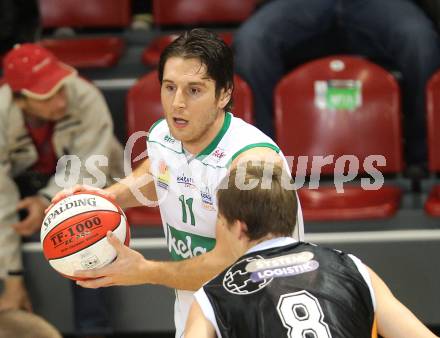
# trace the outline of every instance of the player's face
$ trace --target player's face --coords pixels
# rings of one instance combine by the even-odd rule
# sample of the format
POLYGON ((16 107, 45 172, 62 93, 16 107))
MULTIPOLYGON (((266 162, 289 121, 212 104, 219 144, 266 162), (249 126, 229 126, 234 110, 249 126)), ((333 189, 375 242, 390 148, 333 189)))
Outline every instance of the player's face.
POLYGON ((221 127, 224 119, 224 113, 223 109, 229 100, 230 94, 222 90, 218 98, 215 94, 215 81, 207 76, 206 71, 206 66, 201 63, 199 59, 186 59, 179 57, 171 57, 165 62, 161 92, 161 99, 166 119, 173 137, 181 141, 185 147, 198 151, 203 150, 217 134, 221 127))
POLYGON ((67 98, 64 86, 62 86, 54 95, 47 99, 43 100, 39 100, 31 98, 26 98, 22 100, 21 108, 29 115, 43 120, 52 121, 56 121, 60 119, 65 115, 67 106, 67 98))

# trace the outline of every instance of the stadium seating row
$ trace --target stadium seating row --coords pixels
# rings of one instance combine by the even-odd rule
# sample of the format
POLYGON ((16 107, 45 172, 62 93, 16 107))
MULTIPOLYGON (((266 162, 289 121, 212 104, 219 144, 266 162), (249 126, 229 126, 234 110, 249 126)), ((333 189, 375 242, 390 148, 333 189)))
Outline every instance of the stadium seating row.
MULTIPOLYGON (((99 28, 125 28, 129 26, 131 18, 131 0, 90 0, 81 2, 77 0, 39 0, 43 28, 57 28, 61 27, 82 28, 86 27, 99 28)), ((214 0, 152 0, 153 21, 158 26, 218 24, 225 23, 239 23, 249 17, 255 8, 255 0, 243 0, 239 1, 229 0, 218 1, 214 0)), ((85 68, 108 67, 115 65, 119 59, 124 49, 124 41, 118 36, 105 37, 62 39, 45 39, 41 43, 63 61, 77 68, 85 68)), ((171 35, 166 35, 159 38, 145 49, 142 60, 146 65, 155 65, 162 49, 175 37, 171 35)), ((232 37, 228 35, 224 38, 230 42, 232 37)))

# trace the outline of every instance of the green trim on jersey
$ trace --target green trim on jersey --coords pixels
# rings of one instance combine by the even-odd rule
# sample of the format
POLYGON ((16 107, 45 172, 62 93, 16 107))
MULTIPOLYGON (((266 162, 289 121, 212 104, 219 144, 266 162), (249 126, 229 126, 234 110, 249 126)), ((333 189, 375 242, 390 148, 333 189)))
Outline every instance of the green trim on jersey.
POLYGON ((160 122, 164 120, 164 118, 160 118, 160 119, 153 123, 151 127, 150 128, 148 133, 150 134, 153 130, 160 122))
POLYGON ((229 167, 234 160, 241 154, 246 151, 253 148, 260 148, 258 147, 265 148, 269 148, 273 150, 278 153, 280 152, 280 150, 276 145, 269 143, 264 142, 260 143, 256 143, 248 145, 242 148, 235 153, 228 162, 227 167, 229 167))
POLYGON ((166 235, 168 248, 170 253, 173 260, 178 261, 194 257, 210 251, 214 248, 216 242, 215 238, 208 237, 195 234, 180 230, 173 227, 166 223, 167 229, 164 230, 168 233, 166 235))
POLYGON ((223 137, 226 133, 231 123, 232 117, 233 116, 229 113, 225 113, 225 117, 224 120, 223 125, 216 137, 213 140, 207 147, 198 154, 195 158, 201 160, 212 152, 217 146, 223 137))

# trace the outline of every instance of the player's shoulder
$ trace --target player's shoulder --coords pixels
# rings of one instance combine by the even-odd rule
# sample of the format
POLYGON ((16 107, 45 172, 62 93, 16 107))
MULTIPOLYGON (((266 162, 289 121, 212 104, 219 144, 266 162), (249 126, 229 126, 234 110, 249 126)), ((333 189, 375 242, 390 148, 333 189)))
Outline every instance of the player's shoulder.
POLYGON ((248 140, 250 141, 254 140, 263 141, 274 143, 272 139, 255 126, 230 113, 228 113, 231 119, 229 130, 229 134, 230 133, 234 134, 234 137, 240 138, 244 140, 248 140))
POLYGON ((237 117, 232 117, 231 123, 225 143, 228 144, 232 151, 230 162, 234 161, 235 159, 244 154, 249 155, 261 155, 265 153, 271 154, 280 152, 278 145, 268 136, 264 134, 261 130, 237 117))
POLYGON ((169 131, 168 128, 165 118, 160 118, 151 125, 148 132, 149 136, 149 140, 151 138, 155 138, 159 135, 163 133, 167 130, 169 131))

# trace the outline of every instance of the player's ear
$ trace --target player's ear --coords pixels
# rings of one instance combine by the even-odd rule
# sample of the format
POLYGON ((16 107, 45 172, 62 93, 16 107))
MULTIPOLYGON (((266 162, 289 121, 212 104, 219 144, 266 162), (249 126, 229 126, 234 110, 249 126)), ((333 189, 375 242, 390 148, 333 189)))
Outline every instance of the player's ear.
POLYGON ((219 98, 218 103, 218 108, 223 109, 224 109, 229 102, 231 98, 232 94, 232 88, 228 89, 222 88, 224 89, 221 89, 219 98))
POLYGON ((248 237, 247 235, 248 231, 248 227, 246 223, 241 221, 236 221, 238 226, 237 225, 238 233, 238 237, 240 240, 248 237))

